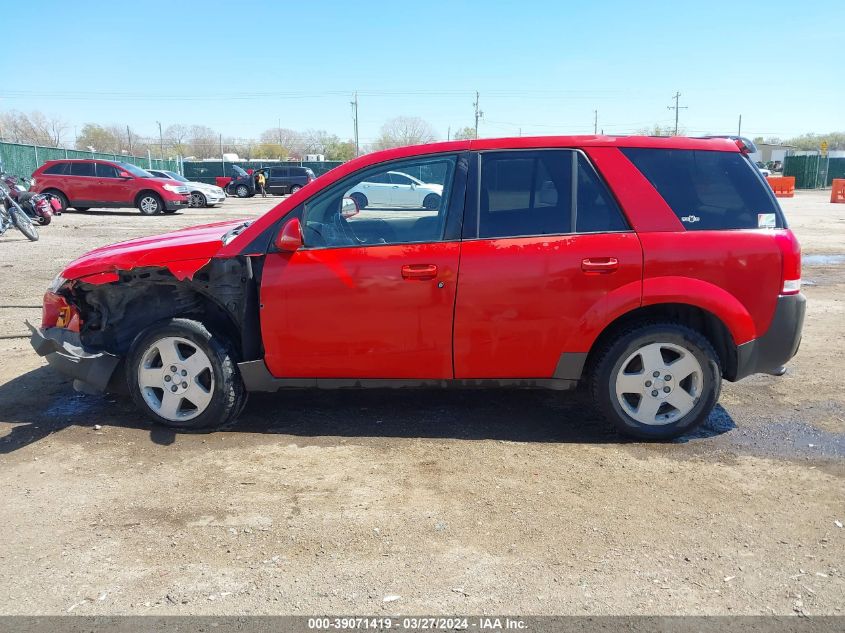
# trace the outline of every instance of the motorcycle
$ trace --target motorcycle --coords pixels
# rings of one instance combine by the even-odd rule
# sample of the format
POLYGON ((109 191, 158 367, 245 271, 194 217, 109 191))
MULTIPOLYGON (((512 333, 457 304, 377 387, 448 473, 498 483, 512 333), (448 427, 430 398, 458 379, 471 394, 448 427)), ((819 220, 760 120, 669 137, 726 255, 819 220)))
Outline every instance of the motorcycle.
MULTIPOLYGON (((0 178, 9 189, 9 194, 20 206, 29 217, 40 225, 45 226, 51 223, 53 215, 61 215, 61 202, 56 196, 46 193, 39 194, 28 191, 28 187, 21 184, 16 176, 3 173, 0 178)), ((24 178, 22 182, 28 182, 24 178)))
POLYGON ((38 231, 35 225, 30 218, 16 201, 12 198, 10 189, 3 179, 0 179, 0 235, 4 234, 10 227, 15 226, 19 230, 31 241, 37 241, 39 237, 38 231))

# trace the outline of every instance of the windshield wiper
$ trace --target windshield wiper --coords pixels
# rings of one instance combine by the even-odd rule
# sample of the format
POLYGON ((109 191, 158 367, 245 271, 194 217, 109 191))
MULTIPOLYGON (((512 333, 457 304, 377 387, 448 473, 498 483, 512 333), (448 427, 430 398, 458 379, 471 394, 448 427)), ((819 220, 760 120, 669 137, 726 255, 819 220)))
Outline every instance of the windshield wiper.
POLYGON ((227 245, 229 243, 246 228, 253 222, 251 221, 245 221, 226 232, 221 238, 223 245, 227 245))

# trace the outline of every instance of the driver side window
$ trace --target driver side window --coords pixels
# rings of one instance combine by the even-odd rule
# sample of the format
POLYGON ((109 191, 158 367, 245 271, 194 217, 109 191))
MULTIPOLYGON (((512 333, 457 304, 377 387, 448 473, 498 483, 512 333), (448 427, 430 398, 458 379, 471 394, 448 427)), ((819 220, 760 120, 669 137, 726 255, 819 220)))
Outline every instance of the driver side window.
POLYGON ((376 166, 360 172, 334 185, 306 203, 303 216, 303 240, 305 248, 327 248, 434 242, 443 238, 448 203, 455 171, 456 155, 439 155, 376 166))

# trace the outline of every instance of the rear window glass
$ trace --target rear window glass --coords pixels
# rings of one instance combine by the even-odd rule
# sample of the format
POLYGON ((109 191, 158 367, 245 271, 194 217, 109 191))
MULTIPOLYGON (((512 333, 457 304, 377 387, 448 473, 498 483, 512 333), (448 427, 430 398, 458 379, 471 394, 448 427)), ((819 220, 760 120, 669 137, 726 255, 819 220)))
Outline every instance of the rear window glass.
POLYGON ((533 152, 519 151, 515 152, 497 152, 483 155, 482 164, 478 236, 482 238, 561 234, 570 232, 572 212, 572 151, 541 151, 533 152))
POLYGON ((94 163, 86 162, 77 162, 75 163, 71 163, 71 175, 78 176, 94 176, 94 163))
POLYGON ((65 174, 68 163, 57 163, 45 169, 43 173, 46 174, 58 175, 65 174))
POLYGON ((783 217, 771 193, 753 165, 739 153, 715 151, 635 148, 622 148, 623 152, 654 186, 687 230, 707 230, 781 228, 785 226, 783 217))

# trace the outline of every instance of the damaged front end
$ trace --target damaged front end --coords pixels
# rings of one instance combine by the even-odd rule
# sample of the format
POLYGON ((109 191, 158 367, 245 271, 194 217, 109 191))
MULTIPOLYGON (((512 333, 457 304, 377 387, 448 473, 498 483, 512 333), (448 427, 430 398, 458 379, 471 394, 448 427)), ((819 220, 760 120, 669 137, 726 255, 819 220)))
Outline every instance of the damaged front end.
POLYGON ((95 274, 72 280, 56 279, 45 295, 41 328, 29 325, 32 332, 31 343, 35 351, 60 372, 74 379, 75 389, 88 392, 123 391, 123 371, 118 371, 133 342, 145 329, 163 320, 176 317, 200 320, 212 331, 227 338, 236 348, 241 359, 248 360, 262 357, 258 317, 258 293, 263 257, 234 257, 223 259, 212 258, 188 273, 174 266, 151 266, 95 274))

